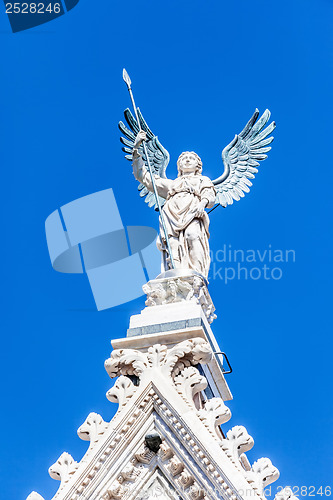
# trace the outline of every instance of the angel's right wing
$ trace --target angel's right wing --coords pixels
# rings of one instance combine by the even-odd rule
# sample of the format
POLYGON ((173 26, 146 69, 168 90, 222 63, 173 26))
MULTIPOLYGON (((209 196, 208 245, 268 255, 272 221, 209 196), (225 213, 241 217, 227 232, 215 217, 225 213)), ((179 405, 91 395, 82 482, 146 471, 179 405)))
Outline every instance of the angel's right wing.
MULTIPOLYGON (((119 138, 124 145, 122 149, 125 153, 125 157, 127 160, 132 161, 132 155, 133 147, 136 136, 140 130, 143 130, 147 135, 146 145, 150 164, 153 174, 166 179, 166 169, 169 162, 169 153, 161 144, 157 137, 151 132, 138 107, 138 114, 141 126, 141 128, 139 128, 137 121, 129 109, 127 108, 124 113, 124 114, 128 127, 121 120, 119 123, 119 128, 125 137, 119 138)), ((145 201, 148 205, 150 207, 154 206, 155 210, 159 210, 158 209, 154 193, 150 192, 141 182, 138 187, 141 197, 145 197, 145 201)), ((146 166, 147 166, 147 159, 145 155, 143 147, 141 145, 139 152, 146 166)), ((165 202, 164 198, 159 197, 161 208, 165 202)))

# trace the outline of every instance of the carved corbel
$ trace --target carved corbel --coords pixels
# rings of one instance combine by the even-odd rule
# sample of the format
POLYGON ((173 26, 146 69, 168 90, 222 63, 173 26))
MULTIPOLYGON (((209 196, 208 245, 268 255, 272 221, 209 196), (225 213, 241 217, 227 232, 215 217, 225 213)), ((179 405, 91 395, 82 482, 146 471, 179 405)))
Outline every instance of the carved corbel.
POLYGON ((177 390, 185 399, 190 405, 195 407, 200 408, 196 397, 195 396, 202 391, 207 387, 207 381, 205 377, 201 376, 199 372, 195 367, 191 366, 184 369, 179 375, 175 377, 174 382, 177 390))
POLYGON ((72 456, 65 451, 58 459, 49 469, 49 474, 51 478, 61 481, 60 487, 69 480, 78 467, 78 463, 74 460, 72 456))
POLYGON ((90 441, 90 446, 97 442, 102 435, 103 435, 109 424, 103 420, 103 418, 99 414, 92 412, 88 416, 83 424, 79 428, 77 431, 78 436, 83 440, 90 441))
POLYGON ((204 408, 198 411, 198 415, 199 417, 209 429, 212 432, 217 436, 220 437, 217 431, 218 426, 228 421, 231 417, 231 413, 230 409, 226 406, 221 398, 213 398, 205 402, 204 408))
POLYGON ((274 482, 278 479, 280 474, 278 470, 272 463, 270 459, 266 458, 261 458, 253 464, 251 471, 247 472, 246 475, 247 480, 251 483, 253 483, 253 485, 262 495, 265 488, 270 484, 274 482))
POLYGON ((119 409, 126 405, 128 401, 133 395, 136 389, 135 386, 129 377, 121 375, 117 380, 113 387, 106 393, 106 396, 109 401, 114 402, 119 404, 119 409))

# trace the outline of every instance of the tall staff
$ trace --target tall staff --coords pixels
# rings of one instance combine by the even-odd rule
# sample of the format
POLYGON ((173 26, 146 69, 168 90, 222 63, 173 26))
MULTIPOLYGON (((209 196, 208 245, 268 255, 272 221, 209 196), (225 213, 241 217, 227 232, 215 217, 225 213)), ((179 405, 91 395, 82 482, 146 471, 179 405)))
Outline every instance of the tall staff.
MULTIPOLYGON (((147 147, 145 142, 143 142, 143 147, 144 151, 147 161, 148 170, 150 174, 154 193, 162 224, 164 234, 169 255, 172 268, 174 269, 175 267, 170 245, 168 234, 166 228, 164 217, 163 213, 161 208, 154 177, 150 163, 147 147)), ((133 93, 131 87, 131 80, 125 68, 123 70, 123 78, 127 86, 129 92, 133 107, 139 129, 140 132, 142 129, 138 114, 137 108, 134 100, 133 93)))

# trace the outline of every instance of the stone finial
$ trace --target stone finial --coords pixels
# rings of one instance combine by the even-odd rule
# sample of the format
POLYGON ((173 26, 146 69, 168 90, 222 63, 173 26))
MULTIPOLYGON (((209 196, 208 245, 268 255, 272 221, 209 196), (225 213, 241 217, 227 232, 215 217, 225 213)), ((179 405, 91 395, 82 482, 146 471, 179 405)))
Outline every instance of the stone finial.
POLYGON ((41 495, 34 491, 30 493, 26 500, 44 500, 44 499, 41 495))

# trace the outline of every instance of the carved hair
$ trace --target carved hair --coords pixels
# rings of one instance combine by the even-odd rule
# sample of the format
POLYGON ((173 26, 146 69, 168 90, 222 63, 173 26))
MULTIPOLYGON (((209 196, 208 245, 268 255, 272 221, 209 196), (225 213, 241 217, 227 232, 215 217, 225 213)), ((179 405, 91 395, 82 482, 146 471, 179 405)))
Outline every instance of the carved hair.
POLYGON ((196 158, 197 162, 197 168, 195 174, 201 174, 202 170, 202 161, 200 157, 193 151, 186 151, 181 153, 177 161, 178 173, 178 177, 182 176, 183 174, 183 173, 180 166, 180 161, 185 154, 191 154, 196 158))

